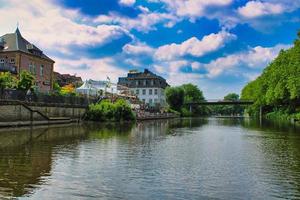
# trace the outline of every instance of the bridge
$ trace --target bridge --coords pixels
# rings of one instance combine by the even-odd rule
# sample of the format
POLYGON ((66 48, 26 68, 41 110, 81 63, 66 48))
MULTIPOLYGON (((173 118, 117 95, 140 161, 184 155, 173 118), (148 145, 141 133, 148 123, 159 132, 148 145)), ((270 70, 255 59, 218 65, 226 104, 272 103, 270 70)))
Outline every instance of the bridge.
MULTIPOLYGON (((251 100, 227 100, 221 99, 223 100, 217 99, 211 99, 209 100, 196 102, 192 102, 186 103, 184 104, 189 106, 190 113, 191 111, 192 113, 193 106, 198 105, 251 105, 255 102, 251 100)), ((260 119, 262 119, 262 114, 263 110, 262 106, 260 106, 260 119)))
POLYGON ((210 100, 195 102, 193 102, 185 103, 185 105, 193 106, 194 105, 252 105, 254 102, 250 100, 222 100, 216 99, 212 99, 210 100))

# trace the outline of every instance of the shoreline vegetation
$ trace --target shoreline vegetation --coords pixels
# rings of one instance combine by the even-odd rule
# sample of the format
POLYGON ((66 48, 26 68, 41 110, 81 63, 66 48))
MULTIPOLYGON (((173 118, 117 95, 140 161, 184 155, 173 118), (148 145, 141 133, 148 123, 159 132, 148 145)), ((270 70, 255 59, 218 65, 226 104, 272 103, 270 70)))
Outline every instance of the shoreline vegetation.
POLYGON ((242 90, 242 99, 253 100, 254 104, 246 109, 246 112, 253 116, 257 116, 259 113, 259 107, 262 106, 264 115, 265 118, 273 120, 289 120, 293 119, 296 121, 300 121, 300 30, 298 33, 298 38, 294 41, 294 45, 290 48, 286 50, 281 50, 278 56, 266 67, 261 75, 246 85, 242 90))
POLYGON ((111 121, 115 121, 113 122, 120 121, 135 121, 136 117, 133 111, 128 103, 123 99, 118 99, 114 102, 109 101, 111 100, 103 100, 98 103, 92 104, 89 105, 88 110, 86 114, 86 120, 95 121, 106 121, 104 122, 111 121))

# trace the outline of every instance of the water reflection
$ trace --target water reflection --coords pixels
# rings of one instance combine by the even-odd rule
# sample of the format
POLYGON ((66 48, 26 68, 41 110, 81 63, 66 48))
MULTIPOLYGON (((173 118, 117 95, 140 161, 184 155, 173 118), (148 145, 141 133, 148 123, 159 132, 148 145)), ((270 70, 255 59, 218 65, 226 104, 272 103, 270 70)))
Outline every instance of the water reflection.
POLYGON ((0 198, 23 197, 29 197, 35 199, 125 199, 193 199, 206 198, 229 199, 253 199, 284 198, 291 199, 300 198, 300 142, 299 127, 268 122, 260 123, 252 120, 242 119, 214 119, 189 118, 185 119, 147 121, 134 124, 75 124, 66 126, 14 129, 0 130, 0 198))
POLYGON ((0 197, 21 196, 32 192, 36 186, 41 184, 45 181, 42 177, 51 175, 51 171, 53 148, 54 145, 73 144, 78 140, 84 138, 86 132, 82 127, 76 126, 71 126, 67 127, 63 127, 30 129, 26 128, 20 129, 11 129, 5 130, 1 129, 0 134, 0 197))

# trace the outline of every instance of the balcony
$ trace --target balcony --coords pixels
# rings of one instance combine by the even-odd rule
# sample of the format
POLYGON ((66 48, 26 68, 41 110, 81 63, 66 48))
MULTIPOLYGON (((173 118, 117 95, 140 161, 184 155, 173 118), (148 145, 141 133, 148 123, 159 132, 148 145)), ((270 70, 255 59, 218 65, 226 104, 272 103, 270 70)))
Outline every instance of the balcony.
POLYGON ((12 65, 1 63, 0 64, 0 72, 9 72, 13 74, 17 74, 17 67, 12 65))

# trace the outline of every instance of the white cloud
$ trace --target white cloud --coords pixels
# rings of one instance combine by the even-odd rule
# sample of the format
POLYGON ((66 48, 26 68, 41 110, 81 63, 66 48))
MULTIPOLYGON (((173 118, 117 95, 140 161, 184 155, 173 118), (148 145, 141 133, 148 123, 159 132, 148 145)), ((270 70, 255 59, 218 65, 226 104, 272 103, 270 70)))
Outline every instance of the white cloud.
POLYGON ((61 73, 79 74, 82 78, 83 80, 88 79, 102 80, 106 80, 106 77, 109 76, 112 81, 116 83, 118 79, 118 77, 123 76, 127 73, 126 71, 117 67, 117 65, 113 59, 113 58, 91 59, 83 58, 78 60, 70 59, 64 59, 56 58, 55 61, 56 59, 55 71, 57 71, 61 73))
POLYGON ((130 35, 128 31, 120 26, 116 25, 99 25, 95 27, 81 23, 80 20, 85 18, 76 10, 72 10, 64 9, 55 4, 54 1, 47 1, 33 0, 23 3, 18 0, 5 0, 5 6, 0 9, 0 16, 5 16, 5 20, 0 20, 0 35, 14 31, 16 22, 20 23, 21 32, 25 38, 32 42, 43 49, 51 49, 51 51, 60 51, 66 53, 70 52, 69 45, 77 45, 81 46, 90 45, 102 45, 125 35, 130 35))
POLYGON ((136 0, 119 0, 119 4, 126 6, 133 6, 135 4, 136 0))
POLYGON ((235 68, 240 66, 244 67, 257 68, 262 68, 264 67, 276 57, 281 49, 285 49, 291 47, 288 45, 280 45, 280 44, 273 47, 269 48, 259 46, 252 48, 251 47, 248 51, 239 53, 233 54, 223 57, 217 58, 219 59, 214 60, 207 64, 203 64, 203 65, 208 71, 209 72, 207 76, 211 78, 219 75, 223 73, 223 72, 227 72, 234 69, 235 68))
POLYGON ((183 60, 179 60, 179 61, 166 62, 164 63, 156 64, 153 66, 156 72, 160 74, 164 74, 164 76, 167 80, 168 83, 173 86, 189 83, 197 84, 203 76, 203 75, 195 73, 185 73, 180 71, 180 70, 182 67, 190 65, 191 64, 187 61, 183 60))
POLYGON ((225 43, 234 39, 236 39, 236 36, 232 34, 225 31, 221 31, 221 32, 215 34, 215 33, 205 36, 200 40, 195 37, 193 37, 187 40, 180 44, 175 44, 175 43, 167 45, 162 46, 158 48, 155 54, 155 58, 159 60, 173 60, 174 58, 181 57, 187 55, 195 56, 196 57, 200 57, 210 52, 212 52, 221 48, 225 45, 225 43))
POLYGON ((111 13, 108 15, 101 15, 94 19, 93 22, 103 24, 103 23, 108 24, 117 24, 127 29, 128 30, 134 29, 143 32, 148 32, 152 30, 156 30, 155 25, 159 23, 164 23, 166 27, 171 27, 175 25, 178 20, 178 18, 171 14, 166 13, 150 12, 144 9, 144 11, 135 18, 131 18, 122 16, 116 13, 111 13))
POLYGON ((232 3, 232 0, 149 0, 147 1, 154 2, 162 2, 166 4, 170 12, 174 12, 177 16, 183 17, 187 17, 193 20, 198 17, 201 17, 207 15, 206 11, 208 7, 213 6, 224 6, 228 5, 232 3))
POLYGON ((134 55, 138 55, 145 54, 149 55, 153 54, 154 50, 153 48, 149 46, 144 43, 138 43, 136 44, 126 44, 123 48, 123 52, 125 52, 127 54, 134 55))
POLYGON ((283 5, 278 3, 273 3, 257 1, 249 1, 245 6, 238 8, 238 13, 243 16, 247 18, 253 18, 262 16, 266 15, 270 15, 279 14, 285 11, 285 9, 283 5))

